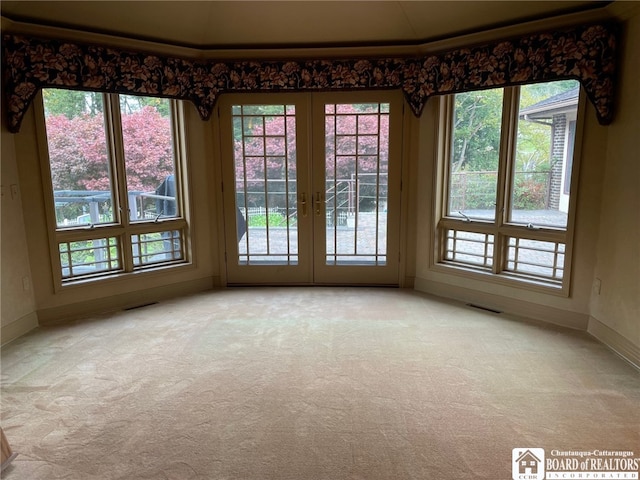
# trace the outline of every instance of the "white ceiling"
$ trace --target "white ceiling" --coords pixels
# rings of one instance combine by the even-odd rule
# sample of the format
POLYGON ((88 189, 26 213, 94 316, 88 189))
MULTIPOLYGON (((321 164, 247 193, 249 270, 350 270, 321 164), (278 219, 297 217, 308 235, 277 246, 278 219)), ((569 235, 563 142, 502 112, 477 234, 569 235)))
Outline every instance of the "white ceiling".
POLYGON ((550 1, 507 0, 493 1, 237 1, 2 1, 0 5, 2 16, 14 21, 33 23, 84 30, 176 45, 201 48, 296 47, 418 44, 565 13, 604 7, 612 2, 590 0, 550 1))

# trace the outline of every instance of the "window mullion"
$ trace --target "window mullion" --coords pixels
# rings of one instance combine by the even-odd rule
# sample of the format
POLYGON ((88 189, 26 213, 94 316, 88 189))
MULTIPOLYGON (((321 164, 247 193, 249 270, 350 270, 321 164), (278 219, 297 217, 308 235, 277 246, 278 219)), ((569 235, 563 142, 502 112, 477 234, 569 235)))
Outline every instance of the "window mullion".
POLYGON ((508 258, 507 240, 502 231, 502 227, 507 221, 510 198, 510 180, 513 170, 515 154, 518 117, 519 87, 504 88, 500 152, 499 159, 495 222, 496 229, 494 238, 495 242, 494 252, 493 273, 500 273, 506 268, 508 258))
POLYGON ((184 112, 181 107, 180 109, 176 100, 170 100, 171 131, 172 145, 175 167, 175 182, 176 190, 175 194, 176 202, 176 215, 184 219, 186 215, 186 207, 187 203, 185 200, 186 193, 184 187, 186 184, 188 189, 188 182, 184 182, 183 176, 185 169, 184 162, 187 156, 183 153, 185 148, 184 141, 187 133, 182 130, 184 127, 184 112))
POLYGON ((119 102, 119 96, 114 94, 109 94, 105 102, 105 106, 107 113, 107 136, 110 149, 110 160, 112 168, 112 173, 115 199, 118 223, 124 228, 124 233, 121 237, 120 243, 122 247, 122 259, 124 270, 128 272, 133 271, 133 260, 131 239, 128 231, 130 224, 130 207, 127 192, 126 167, 125 168, 124 147, 120 107, 119 102))
POLYGON ((440 194, 438 198, 439 203, 438 208, 438 218, 444 218, 448 216, 448 210, 450 190, 450 184, 449 180, 451 173, 450 163, 449 160, 453 149, 454 127, 455 95, 448 95, 443 97, 441 105, 441 124, 444 123, 441 134, 442 136, 439 140, 441 147, 441 151, 438 164, 443 171, 438 172, 438 178, 443 179, 439 184, 440 194))

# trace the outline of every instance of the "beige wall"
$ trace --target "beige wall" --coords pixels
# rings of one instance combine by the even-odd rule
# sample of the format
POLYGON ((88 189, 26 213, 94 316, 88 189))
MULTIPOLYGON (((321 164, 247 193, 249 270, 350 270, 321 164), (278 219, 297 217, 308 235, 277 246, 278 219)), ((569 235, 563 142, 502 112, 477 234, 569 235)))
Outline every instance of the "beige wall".
POLYGON ((589 305, 595 260, 602 173, 602 159, 605 153, 607 129, 598 125, 593 108, 587 102, 580 168, 580 188, 578 200, 573 257, 573 272, 569 296, 538 292, 516 286, 503 285, 436 270, 430 266, 432 228, 434 220, 432 203, 436 163, 437 102, 433 102, 420 120, 421 126, 419 177, 420 186, 418 204, 422 206, 417 212, 418 234, 416 277, 416 287, 423 291, 481 304, 491 308, 578 328, 585 329, 588 321, 589 305))
POLYGON ((640 8, 626 13, 622 43, 622 65, 619 89, 619 98, 615 120, 608 128, 598 125, 592 105, 587 105, 581 149, 580 175, 574 241, 572 281, 569 298, 525 289, 495 284, 434 270, 430 265, 431 239, 434 218, 432 214, 436 158, 434 153, 437 141, 437 103, 429 104, 420 122, 417 204, 421 207, 414 212, 417 225, 416 244, 416 288, 423 291, 484 305, 512 313, 581 329, 585 329, 634 362, 640 364, 640 148, 638 143, 640 134, 640 94, 637 84, 640 73, 640 8))
MULTIPOLYGON (((216 193, 213 156, 212 123, 201 121, 194 106, 186 103, 185 109, 186 115, 189 187, 188 195, 189 199, 191 224, 192 265, 164 271, 143 272, 117 279, 107 279, 97 282, 88 282, 58 289, 54 289, 45 210, 42 192, 42 182, 34 106, 30 108, 20 132, 14 136, 7 134, 15 147, 23 201, 26 236, 13 241, 27 245, 31 265, 35 303, 40 322, 72 317, 96 311, 110 310, 155 301, 168 296, 188 293, 210 288, 220 283, 218 255, 218 231, 214 198, 216 193)), ((25 269, 23 259, 10 257, 5 259, 3 242, 3 267, 3 278, 10 265, 15 264, 16 269, 25 269)), ((2 227, 5 232, 5 218, 3 210, 2 227)), ((7 303, 15 304, 12 297, 7 303)), ((3 282, 3 298, 5 295, 5 286, 3 282)))
POLYGON ((622 42, 623 50, 616 119, 608 129, 607 147, 604 156, 603 192, 599 221, 599 236, 596 254, 595 277, 601 281, 600 293, 594 290, 591 300, 591 316, 597 321, 605 325, 640 349, 640 113, 640 91, 638 87, 640 76, 640 13, 636 10, 635 15, 626 21, 622 42))
POLYGON ((14 144, 14 136, 7 131, 3 121, 1 133, 1 172, 2 194, 0 198, 1 208, 1 257, 0 261, 1 269, 1 277, 0 304, 2 333, 1 338, 2 344, 37 326, 36 306, 33 292, 23 216, 22 203, 22 192, 18 176, 17 162, 14 144))
MULTIPOLYGON (((639 77, 640 23, 637 15, 628 20, 621 83, 622 97, 615 122, 609 127, 598 126, 593 108, 588 104, 585 118, 574 248, 571 292, 568 297, 533 291, 512 286, 492 284, 436 271, 429 264, 433 221, 432 206, 437 127, 437 99, 429 100, 421 119, 406 115, 404 154, 410 163, 402 174, 407 188, 403 191, 404 211, 404 286, 414 286, 419 290, 494 307, 513 313, 588 330, 608 343, 622 342, 625 352, 635 356, 639 345, 640 297, 638 252, 640 239, 639 164, 638 148, 640 99, 636 86, 639 77), (602 281, 600 295, 594 289, 594 278, 602 281)), ((4 189, 2 200, 2 327, 7 339, 35 325, 36 311, 41 322, 95 311, 119 308, 224 284, 221 245, 222 238, 220 178, 215 113, 209 122, 201 121, 192 105, 186 105, 188 139, 193 266, 182 269, 137 275, 118 281, 107 280, 55 291, 53 284, 36 133, 36 117, 31 107, 19 134, 13 136, 2 129, 2 182, 4 189), (9 200, 8 185, 19 183, 21 198, 9 200), (31 291, 24 290, 22 280, 31 277, 31 291)))

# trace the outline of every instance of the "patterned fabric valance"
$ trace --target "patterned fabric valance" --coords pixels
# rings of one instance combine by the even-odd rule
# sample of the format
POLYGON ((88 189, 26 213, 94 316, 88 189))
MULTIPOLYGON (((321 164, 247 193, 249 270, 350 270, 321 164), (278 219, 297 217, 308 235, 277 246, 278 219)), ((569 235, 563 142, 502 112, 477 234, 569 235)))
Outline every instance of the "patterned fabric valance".
POLYGON ((580 81, 594 106, 600 123, 607 124, 612 120, 616 66, 616 29, 614 24, 597 24, 546 33, 533 34, 513 39, 421 57, 334 59, 316 59, 288 61, 245 60, 241 61, 193 60, 131 52, 103 46, 85 45, 58 40, 39 39, 16 35, 4 35, 3 40, 3 59, 5 103, 10 131, 17 133, 26 110, 39 90, 46 87, 54 87, 167 97, 188 100, 194 103, 203 119, 209 119, 220 93, 237 91, 311 91, 349 89, 402 89, 414 115, 420 115, 427 100, 432 96, 488 88, 562 79, 575 79, 580 81))

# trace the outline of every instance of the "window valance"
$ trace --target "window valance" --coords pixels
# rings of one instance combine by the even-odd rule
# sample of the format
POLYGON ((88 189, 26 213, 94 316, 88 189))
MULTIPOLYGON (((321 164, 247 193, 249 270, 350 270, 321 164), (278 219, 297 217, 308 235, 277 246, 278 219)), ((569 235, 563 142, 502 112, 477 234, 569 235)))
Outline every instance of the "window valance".
POLYGON ((427 100, 432 96, 550 80, 575 79, 581 83, 594 106, 600 123, 607 124, 613 119, 614 85, 616 70, 616 24, 604 23, 529 35, 488 44, 417 57, 333 59, 315 59, 288 61, 250 60, 232 61, 196 60, 132 52, 114 48, 8 34, 3 36, 3 63, 5 102, 9 131, 17 132, 27 109, 39 89, 53 87, 176 98, 194 102, 203 120, 209 119, 220 93, 237 91, 312 91, 346 89, 401 89, 415 115, 420 115, 427 100))

